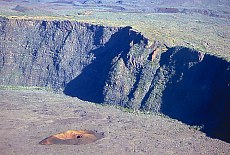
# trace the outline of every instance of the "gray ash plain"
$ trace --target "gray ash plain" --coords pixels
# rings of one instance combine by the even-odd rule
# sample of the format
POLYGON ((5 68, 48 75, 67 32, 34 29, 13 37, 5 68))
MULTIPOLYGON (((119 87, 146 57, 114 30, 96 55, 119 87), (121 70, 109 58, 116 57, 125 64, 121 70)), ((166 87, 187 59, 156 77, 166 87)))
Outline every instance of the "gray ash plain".
POLYGON ((40 90, 0 90, 0 111, 0 132, 1 136, 0 147, 0 154, 5 155, 18 154, 16 155, 57 154, 119 154, 194 154, 228 154, 230 151, 230 144, 216 139, 212 139, 208 137, 203 133, 178 121, 155 114, 130 113, 122 111, 112 106, 104 106, 79 100, 79 99, 40 90), (65 131, 70 129, 77 130, 96 130, 105 133, 105 137, 93 143, 84 145, 48 145, 50 146, 39 145, 39 141, 51 135, 65 131))

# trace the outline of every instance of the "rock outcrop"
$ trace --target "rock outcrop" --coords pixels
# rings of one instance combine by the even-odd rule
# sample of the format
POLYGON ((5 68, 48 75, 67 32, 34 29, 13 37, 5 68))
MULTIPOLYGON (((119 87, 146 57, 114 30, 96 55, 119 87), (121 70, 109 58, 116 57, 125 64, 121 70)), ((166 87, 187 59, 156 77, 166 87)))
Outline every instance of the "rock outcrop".
MULTIPOLYGON (((110 39, 111 35, 124 28, 109 28, 101 26, 95 26, 85 23, 81 23, 65 21, 47 21, 25 20, 15 20, 1 19, 0 33, 1 67, 1 84, 6 84, 28 86, 43 86, 52 88, 56 90, 66 87, 66 84, 81 73, 82 69, 89 65, 95 58, 95 54, 91 52, 104 45, 110 39)), ((96 53, 100 55, 104 53, 96 53)))

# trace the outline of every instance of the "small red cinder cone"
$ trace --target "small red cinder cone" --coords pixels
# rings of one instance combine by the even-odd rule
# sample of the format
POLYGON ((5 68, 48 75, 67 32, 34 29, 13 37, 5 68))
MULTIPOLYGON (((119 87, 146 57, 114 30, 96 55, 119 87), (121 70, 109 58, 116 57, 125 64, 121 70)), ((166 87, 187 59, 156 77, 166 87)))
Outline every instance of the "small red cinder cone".
POLYGON ((65 145, 75 145, 86 144, 94 142, 104 137, 104 133, 100 133, 92 131, 76 130, 69 130, 67 131, 62 133, 56 134, 46 138, 40 142, 39 143, 39 144, 44 145, 60 144, 65 145))

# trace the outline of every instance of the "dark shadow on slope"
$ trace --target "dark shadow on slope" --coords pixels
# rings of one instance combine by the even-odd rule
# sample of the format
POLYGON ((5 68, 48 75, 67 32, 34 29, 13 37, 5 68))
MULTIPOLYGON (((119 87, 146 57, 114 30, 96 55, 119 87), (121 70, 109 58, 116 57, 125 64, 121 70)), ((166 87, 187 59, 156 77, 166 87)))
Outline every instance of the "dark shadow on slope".
MULTIPOLYGON (((91 53, 96 57, 91 64, 87 66, 83 69, 81 74, 74 79, 68 83, 64 90, 64 94, 74 97, 77 97, 82 100, 98 103, 102 103, 104 100, 103 89, 112 64, 112 60, 117 56, 119 56, 123 58, 125 58, 130 49, 130 44, 132 40, 135 43, 140 43, 140 41, 144 39, 142 35, 130 30, 132 28, 130 27, 125 27, 120 30, 111 36, 110 40, 103 46, 90 52, 91 53)), ((95 41, 98 38, 94 38, 95 41)))
POLYGON ((201 57, 198 52, 185 48, 177 49, 178 48, 173 48, 164 53, 163 52, 159 66, 168 68, 170 72, 168 72, 169 81, 166 84, 165 90, 163 92, 163 98, 162 96, 163 103, 161 108, 161 112, 171 117, 179 120, 185 123, 190 125, 194 125, 203 126, 202 131, 206 133, 208 136, 226 141, 226 142, 230 142, 230 70, 230 63, 224 60, 214 56, 209 55, 205 55, 202 61, 200 62, 201 57))
POLYGON ((94 36, 93 41, 94 39, 94 45, 100 45, 100 41, 103 36, 103 28, 100 26, 94 25, 90 25, 86 28, 89 29, 93 32, 94 32, 94 36))

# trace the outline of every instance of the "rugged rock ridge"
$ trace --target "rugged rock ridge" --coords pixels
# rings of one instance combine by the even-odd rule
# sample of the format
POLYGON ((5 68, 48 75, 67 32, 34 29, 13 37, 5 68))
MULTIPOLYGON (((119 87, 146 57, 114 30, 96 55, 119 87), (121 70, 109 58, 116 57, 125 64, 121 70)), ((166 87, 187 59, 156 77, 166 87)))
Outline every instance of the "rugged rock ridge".
POLYGON ((127 68, 125 64, 126 61, 122 60, 118 61, 115 69, 112 68, 110 72, 110 76, 107 81, 104 93, 105 97, 105 102, 109 104, 119 104, 125 107, 142 110, 160 112, 176 119, 180 120, 186 124, 203 126, 202 130, 212 137, 218 138, 230 142, 230 138, 228 132, 230 129, 229 119, 230 121, 230 82, 230 63, 219 58, 183 47, 173 47, 175 48, 170 48, 165 52, 157 54, 156 58, 152 61, 147 61, 131 74, 130 71, 132 70, 127 68))
POLYGON ((230 97, 230 63, 215 56, 204 54, 194 50, 183 47, 177 47, 169 48, 156 41, 149 47, 147 39, 139 33, 134 31, 131 27, 115 28, 68 21, 57 21, 15 20, 9 20, 5 18, 0 18, 0 85, 42 86, 49 87, 55 90, 62 90, 67 95, 79 98, 83 100, 99 103, 118 105, 128 108, 151 111, 160 112, 191 125, 199 125, 204 126, 203 131, 212 137, 215 137, 230 142, 230 138, 228 132, 230 129, 230 109, 229 105, 230 97))
MULTIPOLYGON (((81 70, 91 63, 95 59, 95 55, 92 51, 104 45, 110 39, 111 35, 119 31, 125 31, 128 36, 130 27, 124 28, 111 28, 100 26, 96 26, 84 23, 71 22, 67 21, 43 21, 21 20, 15 20, 1 19, 0 47, 1 51, 1 84, 5 84, 29 86, 43 86, 50 87, 54 89, 59 89, 64 88, 67 83, 81 73, 81 70)), ((103 53, 95 53, 97 54, 104 54, 103 53)))

